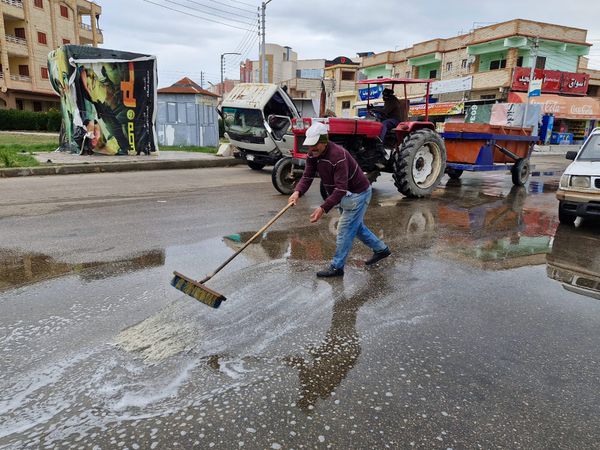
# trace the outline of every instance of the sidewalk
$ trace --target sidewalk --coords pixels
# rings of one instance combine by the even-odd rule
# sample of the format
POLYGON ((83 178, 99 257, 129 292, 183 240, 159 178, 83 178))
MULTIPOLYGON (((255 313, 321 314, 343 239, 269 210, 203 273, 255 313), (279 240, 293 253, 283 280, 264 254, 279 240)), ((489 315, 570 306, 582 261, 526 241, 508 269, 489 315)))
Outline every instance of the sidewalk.
POLYGON ((152 170, 190 169, 216 167, 227 167, 242 164, 246 162, 230 157, 222 157, 204 153, 163 151, 155 156, 109 156, 103 155, 83 156, 62 152, 55 152, 35 153, 35 158, 40 162, 40 166, 28 168, 0 168, 0 178, 24 176, 59 175, 110 172, 118 172, 152 170))

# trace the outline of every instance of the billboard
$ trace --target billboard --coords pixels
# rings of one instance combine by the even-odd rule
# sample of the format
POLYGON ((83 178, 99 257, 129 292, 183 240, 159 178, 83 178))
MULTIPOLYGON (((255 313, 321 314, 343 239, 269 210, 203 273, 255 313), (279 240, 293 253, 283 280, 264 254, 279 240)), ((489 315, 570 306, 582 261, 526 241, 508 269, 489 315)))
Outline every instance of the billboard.
POLYGON ((61 99, 62 124, 59 150, 82 154, 98 153, 112 155, 152 154, 158 151, 155 127, 157 96, 156 58, 152 56, 97 48, 87 46, 65 45, 50 53, 48 57, 48 66, 51 85, 61 99))
MULTIPOLYGON (((534 79, 539 79, 543 80, 541 93, 559 93, 573 95, 586 95, 588 89, 589 75, 584 73, 575 73, 550 70, 535 69, 534 74, 534 79)), ((530 73, 531 68, 517 67, 514 69, 513 80, 510 90, 528 92, 530 73)))

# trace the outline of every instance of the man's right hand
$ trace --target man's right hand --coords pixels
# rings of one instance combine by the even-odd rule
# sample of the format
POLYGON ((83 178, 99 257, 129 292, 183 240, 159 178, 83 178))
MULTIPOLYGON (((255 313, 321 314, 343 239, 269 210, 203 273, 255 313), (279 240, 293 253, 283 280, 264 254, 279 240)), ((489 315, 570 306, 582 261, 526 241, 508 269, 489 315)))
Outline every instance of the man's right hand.
POLYGON ((300 193, 297 191, 295 191, 289 198, 288 200, 288 204, 291 203, 295 206, 297 205, 298 200, 300 197, 300 193))

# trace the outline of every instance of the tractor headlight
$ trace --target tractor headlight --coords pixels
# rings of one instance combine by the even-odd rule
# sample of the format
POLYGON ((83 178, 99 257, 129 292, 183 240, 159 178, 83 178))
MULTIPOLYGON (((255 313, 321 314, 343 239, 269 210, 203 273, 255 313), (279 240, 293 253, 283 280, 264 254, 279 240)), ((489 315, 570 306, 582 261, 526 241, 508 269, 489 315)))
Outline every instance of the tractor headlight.
POLYGON ((570 181, 571 187, 580 188, 590 188, 591 184, 591 180, 589 176, 572 176, 570 181))
POLYGON ((563 188, 568 188, 569 184, 569 175, 563 174, 560 179, 560 183, 559 187, 565 189, 563 188))

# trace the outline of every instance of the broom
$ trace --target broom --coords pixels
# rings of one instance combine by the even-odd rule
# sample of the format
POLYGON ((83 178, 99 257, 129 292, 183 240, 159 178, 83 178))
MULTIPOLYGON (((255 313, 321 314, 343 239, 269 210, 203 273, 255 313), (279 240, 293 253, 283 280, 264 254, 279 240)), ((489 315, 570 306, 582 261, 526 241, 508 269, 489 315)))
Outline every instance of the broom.
POLYGON ((200 281, 194 280, 175 271, 171 284, 177 289, 203 303, 214 308, 218 308, 222 301, 226 300, 226 297, 219 293, 203 285, 213 277, 228 264, 246 248, 258 237, 287 211, 293 204, 289 203, 274 217, 245 243, 244 245, 231 256, 213 272, 200 281))

